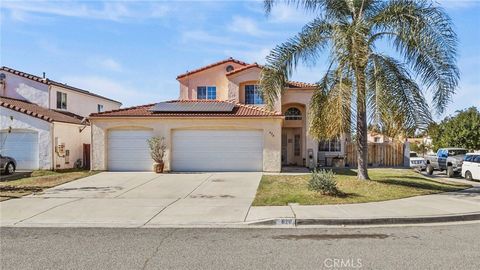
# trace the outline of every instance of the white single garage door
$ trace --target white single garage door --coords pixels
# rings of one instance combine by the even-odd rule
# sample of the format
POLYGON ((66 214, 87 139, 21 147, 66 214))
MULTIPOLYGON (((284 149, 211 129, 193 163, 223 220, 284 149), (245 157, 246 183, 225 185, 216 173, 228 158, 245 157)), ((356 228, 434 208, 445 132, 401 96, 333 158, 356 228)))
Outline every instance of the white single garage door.
POLYGON ((145 130, 111 130, 108 132, 107 145, 107 162, 108 170, 113 171, 152 171, 153 161, 151 158, 147 140, 152 137, 152 132, 145 130))
POLYGON ((38 133, 34 131, 12 131, 11 133, 5 132, 0 133, 1 154, 5 156, 9 156, 14 158, 17 163, 17 170, 34 170, 39 168, 39 158, 38 133))
POLYGON ((263 171, 263 132, 251 130, 179 130, 173 132, 172 145, 172 170, 177 171, 263 171))

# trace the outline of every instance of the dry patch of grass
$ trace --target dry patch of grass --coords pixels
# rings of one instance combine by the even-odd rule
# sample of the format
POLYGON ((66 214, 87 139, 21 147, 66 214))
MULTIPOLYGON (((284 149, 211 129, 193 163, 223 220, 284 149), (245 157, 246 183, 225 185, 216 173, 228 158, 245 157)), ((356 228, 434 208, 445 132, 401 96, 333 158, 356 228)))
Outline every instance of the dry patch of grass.
POLYGON ((87 170, 68 169, 68 170, 51 171, 41 170, 33 172, 31 176, 11 181, 0 182, 0 201, 6 200, 12 198, 16 198, 37 192, 41 192, 42 190, 66 183, 75 180, 95 174, 96 172, 87 171, 87 170))
POLYGON ((453 183, 437 182, 409 169, 369 169, 369 174, 372 181, 361 181, 356 179, 356 170, 344 169, 334 170, 336 174, 336 179, 338 187, 342 194, 341 196, 329 196, 308 190, 308 181, 311 175, 264 175, 260 183, 253 205, 255 206, 286 205, 289 203, 298 203, 304 205, 315 205, 359 203, 390 200, 422 195, 461 190, 472 186, 453 183))

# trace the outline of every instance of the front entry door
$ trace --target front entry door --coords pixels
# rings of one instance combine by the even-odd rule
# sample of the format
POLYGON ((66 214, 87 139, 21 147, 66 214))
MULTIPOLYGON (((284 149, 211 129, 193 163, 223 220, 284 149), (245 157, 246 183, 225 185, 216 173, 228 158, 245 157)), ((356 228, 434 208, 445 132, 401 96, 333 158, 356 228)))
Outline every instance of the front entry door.
POLYGON ((282 166, 303 166, 302 143, 302 132, 301 128, 289 128, 283 130, 282 135, 282 166))

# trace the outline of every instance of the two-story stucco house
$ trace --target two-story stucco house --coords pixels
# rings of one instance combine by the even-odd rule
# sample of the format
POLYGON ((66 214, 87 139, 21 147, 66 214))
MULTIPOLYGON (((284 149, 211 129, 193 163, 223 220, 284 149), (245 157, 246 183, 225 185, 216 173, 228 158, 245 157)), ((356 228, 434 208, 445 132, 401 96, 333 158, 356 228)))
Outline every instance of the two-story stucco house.
POLYGON ((121 102, 97 95, 91 92, 54 81, 46 78, 33 75, 3 66, 0 70, 0 148, 1 154, 15 158, 17 162, 17 169, 33 170, 38 169, 58 169, 71 168, 75 166, 90 167, 90 148, 91 138, 90 125, 87 118, 91 113, 117 109, 121 106, 121 102))
POLYGON ((180 87, 179 100, 156 103, 93 114, 90 117, 92 128, 92 170, 152 170, 152 162, 146 140, 153 136, 161 136, 166 138, 167 146, 165 162, 165 169, 175 171, 280 171, 282 167, 288 165, 309 166, 309 164, 328 163, 332 157, 343 155, 343 144, 341 140, 318 142, 308 135, 308 112, 315 85, 297 82, 288 82, 285 91, 271 111, 266 108, 258 87, 262 66, 230 58, 177 76, 180 87))

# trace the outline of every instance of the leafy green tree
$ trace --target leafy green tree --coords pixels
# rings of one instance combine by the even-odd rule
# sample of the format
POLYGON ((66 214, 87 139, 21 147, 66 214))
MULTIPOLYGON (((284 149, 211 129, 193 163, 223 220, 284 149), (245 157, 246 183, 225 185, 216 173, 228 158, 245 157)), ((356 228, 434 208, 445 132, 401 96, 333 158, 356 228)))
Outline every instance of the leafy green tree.
POLYGON ((452 147, 459 147, 471 150, 480 150, 480 113, 476 107, 471 107, 461 111, 457 111, 456 115, 450 117, 446 117, 440 124, 432 124, 429 128, 429 135, 431 136, 435 151, 439 148, 452 147))
MULTIPOLYGON (((330 138, 349 131, 352 126, 356 129, 355 133, 357 153, 358 179, 368 179, 367 162, 367 119, 371 120, 372 124, 389 129, 401 127, 406 130, 425 128, 431 121, 431 117, 429 107, 419 86, 409 73, 413 71, 425 88, 433 91, 433 103, 437 112, 443 112, 458 84, 459 76, 456 59, 457 38, 449 18, 444 11, 431 1, 423 0, 289 0, 284 2, 315 14, 317 18, 305 26, 299 34, 273 49, 266 59, 266 68, 262 70, 261 85, 264 97, 268 104, 273 104, 284 90, 285 83, 299 64, 316 65, 322 52, 329 54, 328 71, 320 79, 310 105, 311 113, 310 134, 318 139, 330 138), (404 62, 402 62, 378 49, 379 43, 392 45, 404 62)), ((277 1, 265 0, 265 9, 268 14, 277 1)))

